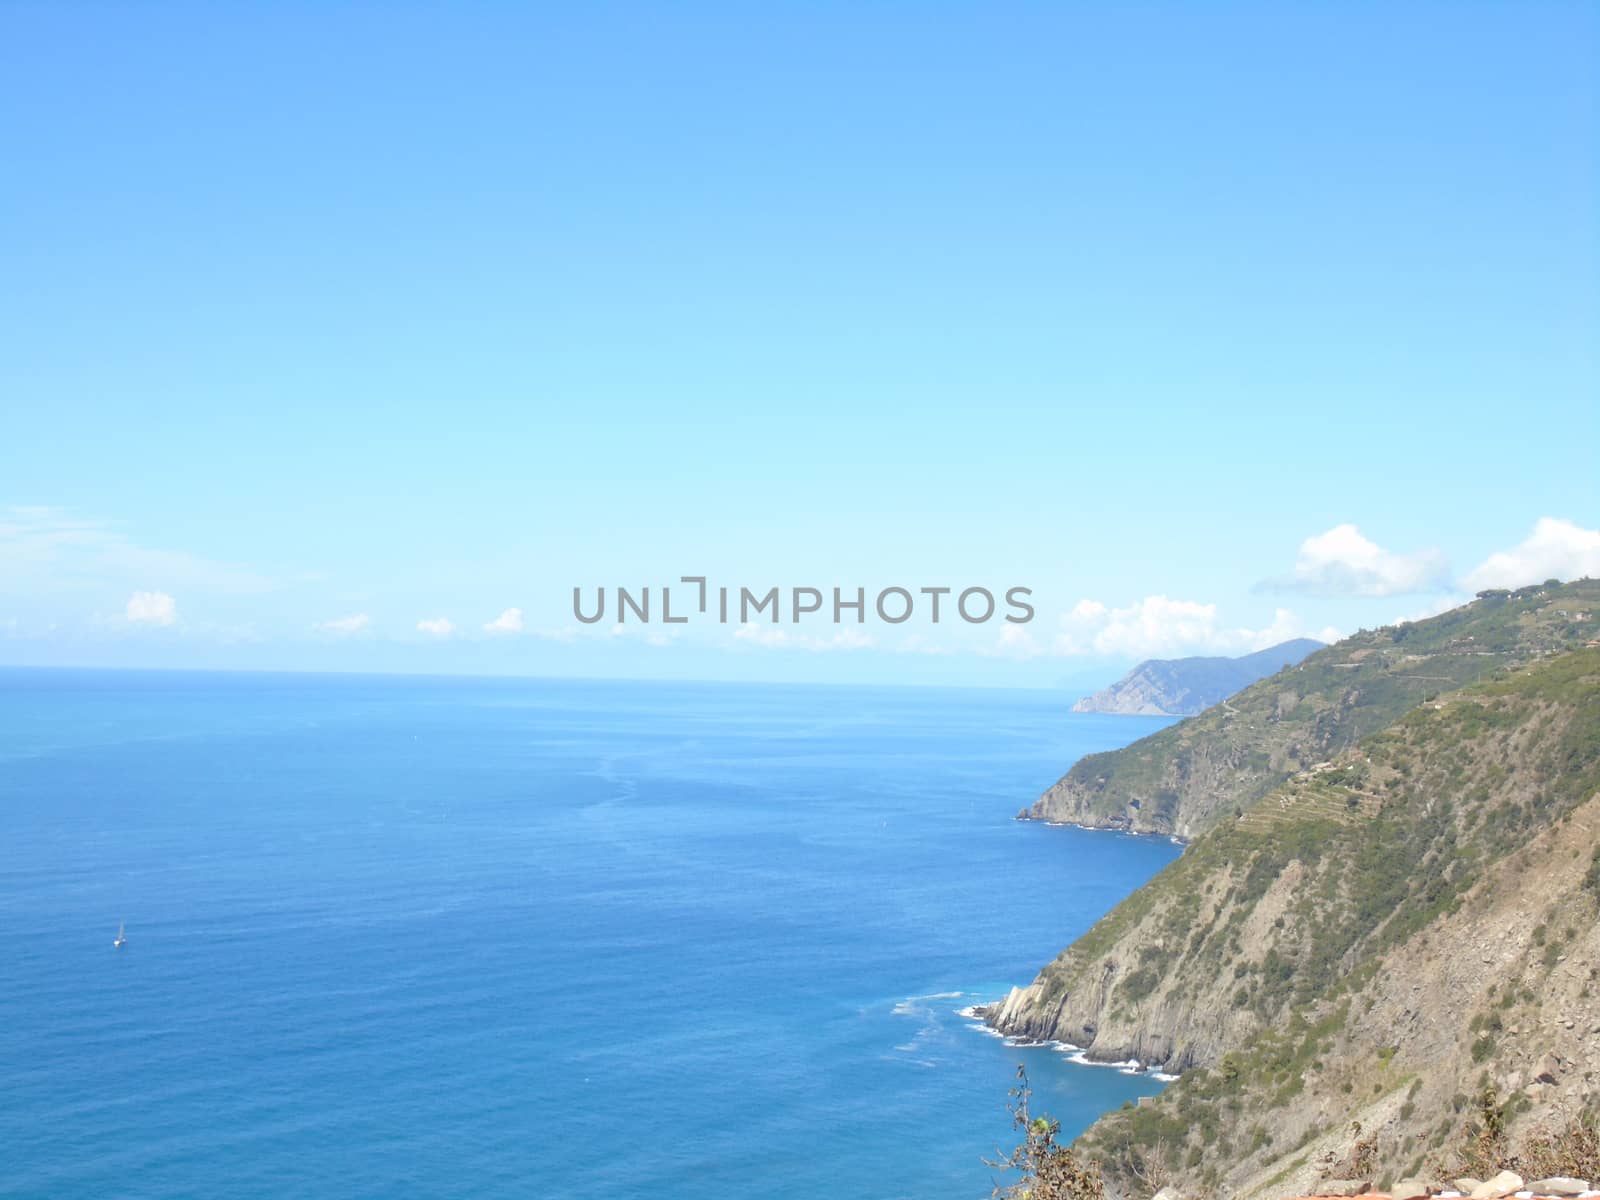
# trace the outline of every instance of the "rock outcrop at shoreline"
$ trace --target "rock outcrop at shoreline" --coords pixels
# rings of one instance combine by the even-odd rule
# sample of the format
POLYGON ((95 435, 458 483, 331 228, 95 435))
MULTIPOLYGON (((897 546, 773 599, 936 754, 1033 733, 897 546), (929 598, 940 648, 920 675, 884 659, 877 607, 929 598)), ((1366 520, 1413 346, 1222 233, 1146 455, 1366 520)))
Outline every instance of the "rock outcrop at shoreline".
MULTIPOLYGON (((1113 1197, 1144 1198, 1142 1181, 1160 1173, 1192 1181, 1190 1194, 1251 1200, 1314 1194, 1323 1181, 1414 1178, 1442 1168, 1452 1149, 1471 1144, 1474 1125, 1500 1125, 1510 1154, 1552 1123, 1600 1104, 1600 649, 1536 656, 1532 650, 1582 622, 1554 612, 1594 584, 1549 590, 1539 605, 1501 602, 1509 618, 1495 662, 1522 646, 1523 666, 1423 703, 1340 753, 1288 775, 1257 798, 1210 811, 1206 828, 1180 858, 1122 903, 1039 974, 983 1014, 990 1025, 1008 1035, 1074 1043, 1099 1062, 1130 1059, 1183 1075, 1157 1099, 1102 1117, 1079 1144, 1104 1164, 1113 1197)), ((1483 609, 1446 624, 1485 632, 1483 609)), ((1353 652, 1343 643, 1328 650, 1331 670, 1353 652)))

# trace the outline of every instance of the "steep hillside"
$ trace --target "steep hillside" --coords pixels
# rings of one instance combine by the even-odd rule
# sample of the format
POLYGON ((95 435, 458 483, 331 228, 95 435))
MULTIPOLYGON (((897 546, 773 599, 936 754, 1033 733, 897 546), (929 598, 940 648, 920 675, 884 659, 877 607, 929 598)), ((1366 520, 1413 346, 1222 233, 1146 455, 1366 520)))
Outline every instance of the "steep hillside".
POLYGON ((1358 634, 1254 684, 1227 701, 1120 750, 1084 757, 1020 817, 1192 837, 1295 775, 1346 750, 1426 699, 1546 654, 1573 649, 1600 635, 1600 581, 1585 580, 1489 595, 1437 617, 1358 634))
POLYGON ((1586 649, 1548 658, 1424 705, 1324 766, 1295 775, 1265 796, 1227 814, 1160 875, 1118 907, 1039 975, 986 1014, 1005 1033, 1072 1042, 1105 1061, 1132 1057, 1185 1072, 1160 1098, 1106 1116, 1085 1135, 1082 1145, 1106 1163, 1116 1195, 1143 1195, 1150 1179, 1170 1173, 1199 1194, 1244 1198, 1308 1193, 1318 1178, 1368 1173, 1393 1180, 1417 1170, 1459 1167, 1485 1092, 1513 1147, 1563 1115, 1600 1107, 1600 650, 1586 649))
POLYGON ((1151 659, 1140 663, 1114 684, 1076 702, 1071 711, 1129 715, 1193 715, 1230 696, 1254 682, 1323 648, 1323 643, 1301 637, 1240 657, 1191 657, 1167 660, 1151 659))

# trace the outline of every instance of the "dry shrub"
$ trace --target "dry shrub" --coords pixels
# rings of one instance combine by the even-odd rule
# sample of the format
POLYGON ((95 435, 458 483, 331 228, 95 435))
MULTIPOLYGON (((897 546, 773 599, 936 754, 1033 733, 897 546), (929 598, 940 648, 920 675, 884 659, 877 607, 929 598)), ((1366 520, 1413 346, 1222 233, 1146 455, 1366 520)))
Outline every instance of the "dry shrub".
POLYGON ((1351 1143, 1348 1151, 1342 1158, 1329 1151, 1321 1159, 1321 1174, 1323 1178, 1358 1179, 1370 1178, 1377 1173, 1379 1164, 1376 1130, 1364 1137, 1362 1124, 1358 1121, 1351 1121, 1349 1132, 1351 1143))
POLYGON ((1600 1179, 1600 1115, 1591 1110, 1568 1118, 1563 1122, 1537 1132, 1528 1138, 1516 1160, 1519 1172, 1529 1179, 1568 1176, 1593 1181, 1600 1179))
POLYGON ((1009 1092, 1014 1127, 1022 1131, 1022 1142, 1010 1152, 995 1160, 985 1160, 990 1167, 1019 1174, 1020 1178, 1010 1184, 996 1183, 991 1195, 1008 1200, 1105 1200, 1104 1184, 1098 1166, 1078 1157, 1070 1147, 1059 1142, 1060 1125, 1046 1114, 1034 1118, 1030 1112, 1031 1091, 1025 1068, 1019 1065, 1015 1085, 1009 1092))
POLYGON ((1510 1157, 1502 1111, 1493 1089, 1485 1088, 1477 1099, 1477 1121, 1469 1121, 1463 1128, 1462 1143, 1454 1153, 1442 1161, 1440 1173, 1449 1178, 1465 1176, 1487 1179, 1504 1169, 1510 1157))
POLYGON ((1501 1108, 1491 1088, 1483 1090, 1478 1100, 1478 1119, 1465 1125, 1463 1141, 1457 1152, 1440 1163, 1444 1177, 1467 1175, 1486 1179, 1504 1169, 1511 1169, 1529 1179, 1568 1176, 1593 1181, 1600 1178, 1600 1114, 1587 1110, 1571 1116, 1562 1114, 1524 1139, 1519 1153, 1512 1153, 1501 1108))

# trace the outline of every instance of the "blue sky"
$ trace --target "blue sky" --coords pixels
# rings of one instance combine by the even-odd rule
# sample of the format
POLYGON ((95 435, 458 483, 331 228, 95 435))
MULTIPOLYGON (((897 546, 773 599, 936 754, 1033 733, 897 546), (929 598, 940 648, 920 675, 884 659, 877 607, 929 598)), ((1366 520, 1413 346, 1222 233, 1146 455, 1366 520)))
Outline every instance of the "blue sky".
POLYGON ((1072 685, 1152 653, 1240 652, 1281 633, 1347 631, 1437 609, 1486 581, 1600 572, 1596 9, 1588 3, 1429 5, 4 6, 0 21, 0 663, 257 667, 1072 685), (1031 586, 1039 615, 1027 628, 903 626, 577 630, 571 587, 663 585, 687 573, 736 586, 1031 586))

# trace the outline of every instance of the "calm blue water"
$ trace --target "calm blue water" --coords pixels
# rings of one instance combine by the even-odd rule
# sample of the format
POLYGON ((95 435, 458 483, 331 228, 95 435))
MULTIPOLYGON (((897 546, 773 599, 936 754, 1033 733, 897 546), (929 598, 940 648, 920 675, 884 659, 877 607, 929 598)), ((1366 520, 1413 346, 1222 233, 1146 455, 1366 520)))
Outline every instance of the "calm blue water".
POLYGON ((1026 980, 1072 936, 1175 855, 1168 843, 1017 823, 1010 816, 1081 753, 1123 743, 1160 725, 1154 720, 1068 715, 1058 693, 0 671, 0 1193, 13 1196, 616 1197, 985 1197, 991 1176, 979 1159, 1009 1137, 1004 1102, 1015 1064, 1027 1060, 1043 1107, 1072 1129, 1160 1084, 985 1037, 955 1011, 1026 980), (129 945, 109 944, 126 917, 129 945))

